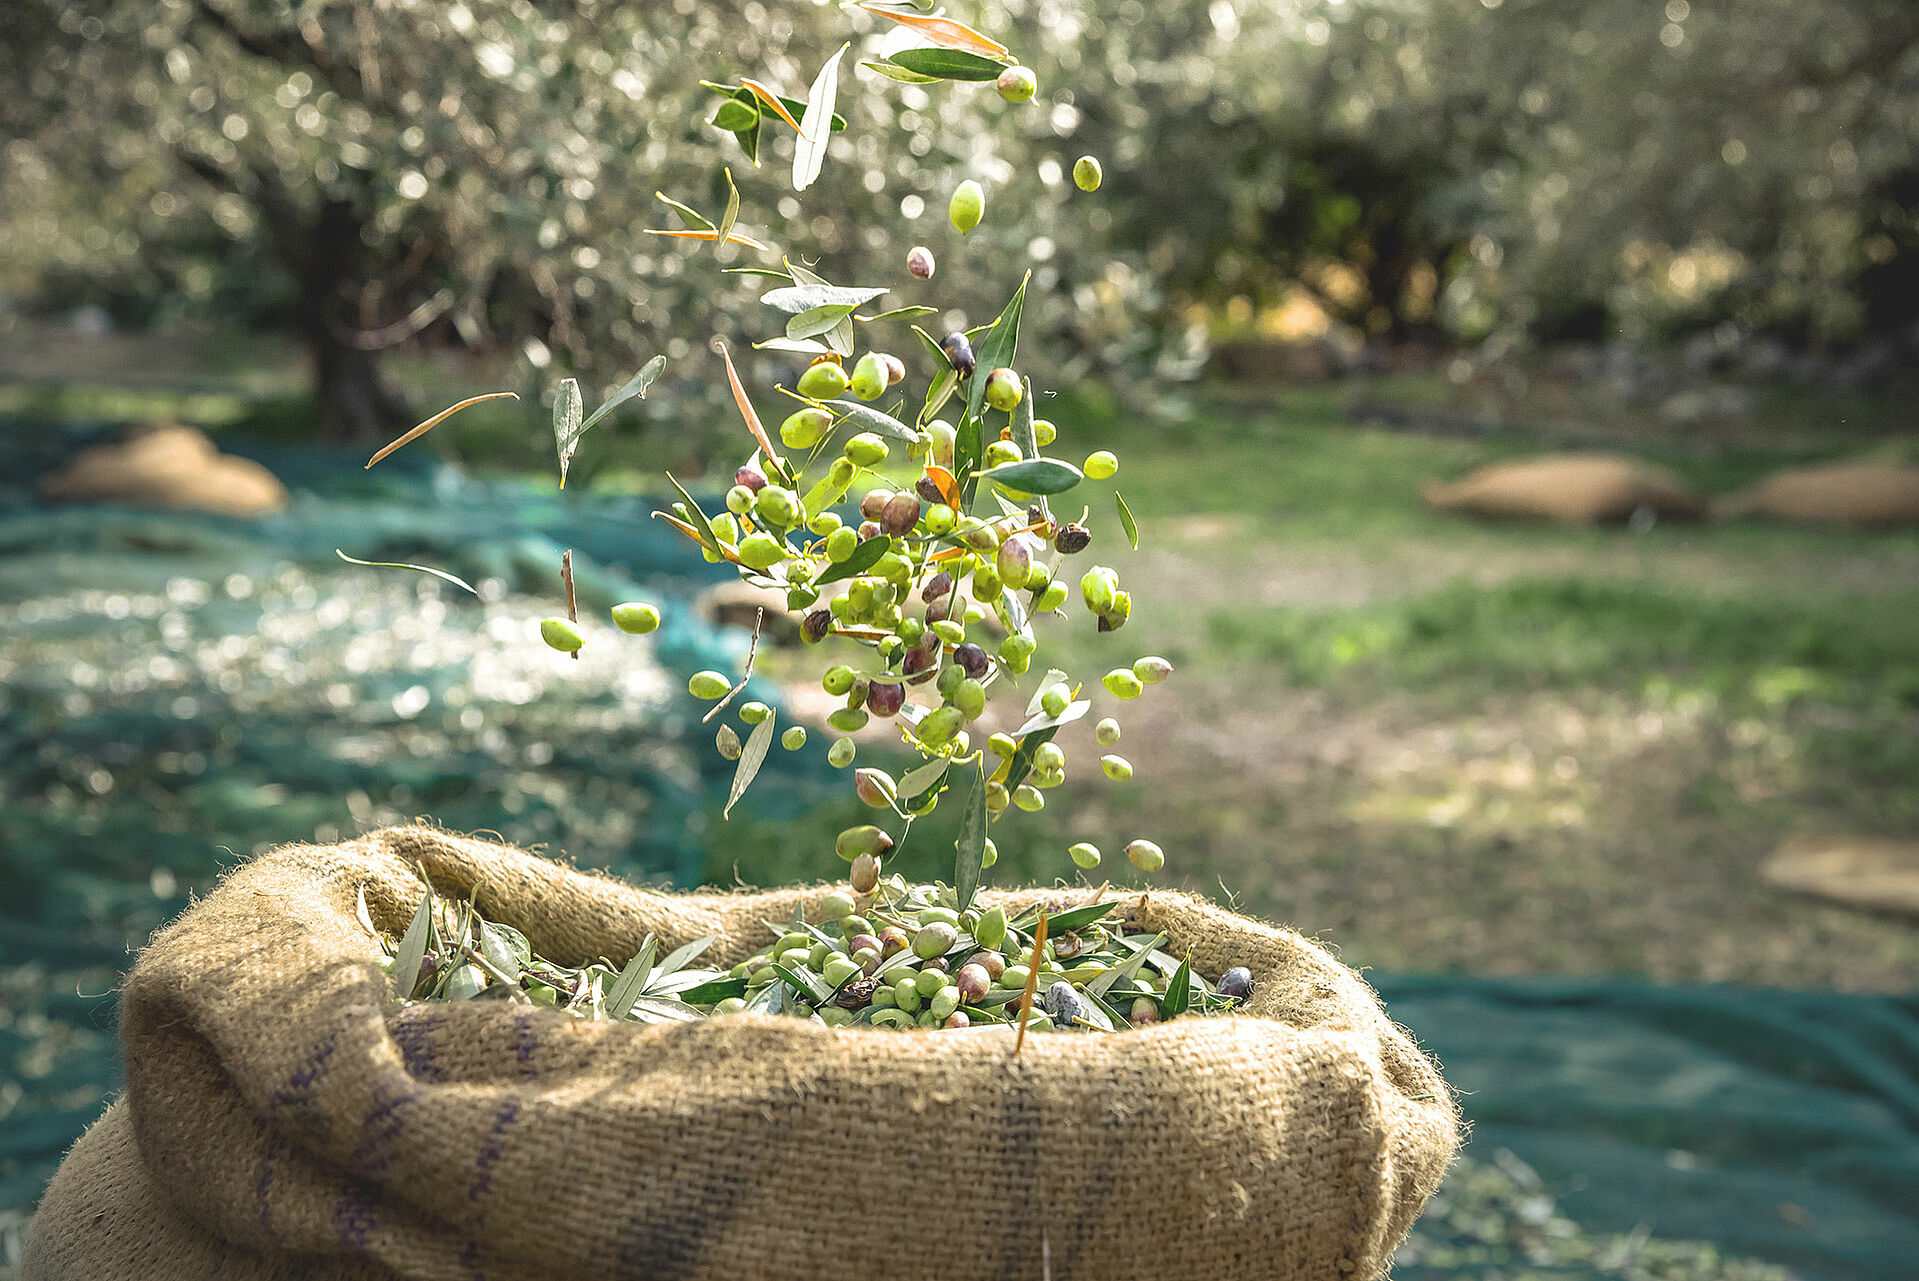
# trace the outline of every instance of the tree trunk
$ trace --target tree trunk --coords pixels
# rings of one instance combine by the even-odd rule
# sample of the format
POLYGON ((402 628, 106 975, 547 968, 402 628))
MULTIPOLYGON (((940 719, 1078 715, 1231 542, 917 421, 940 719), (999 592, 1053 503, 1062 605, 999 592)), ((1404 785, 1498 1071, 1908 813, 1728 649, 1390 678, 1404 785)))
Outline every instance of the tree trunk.
POLYGON ((362 209, 347 199, 331 196, 323 201, 311 226, 303 229, 302 244, 297 248, 301 327, 313 361, 315 399, 320 411, 320 438, 333 442, 353 442, 393 437, 414 423, 408 404, 380 377, 376 354, 348 341, 347 287, 359 283, 364 262, 362 209))

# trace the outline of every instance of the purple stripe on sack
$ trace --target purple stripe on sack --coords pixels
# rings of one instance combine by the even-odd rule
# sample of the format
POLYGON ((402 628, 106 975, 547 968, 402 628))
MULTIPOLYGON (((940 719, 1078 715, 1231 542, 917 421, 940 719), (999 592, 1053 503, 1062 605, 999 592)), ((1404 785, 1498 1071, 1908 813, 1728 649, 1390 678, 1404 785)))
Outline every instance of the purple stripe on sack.
POLYGON ((341 1243, 351 1248, 364 1250, 369 1245, 371 1232, 375 1224, 375 1199, 372 1185, 364 1180, 349 1179, 335 1205, 333 1219, 337 1237, 341 1243))
POLYGON ((348 1168, 356 1174, 369 1179, 377 1179, 385 1173, 397 1156, 397 1143, 402 1137, 404 1112, 424 1094, 408 1080, 405 1085, 384 1082, 378 1090, 378 1100, 363 1119, 361 1136, 348 1168))
POLYGON ((521 1113, 521 1105, 516 1099, 509 1099, 500 1109, 476 1160, 476 1175, 469 1188, 469 1200, 477 1202, 490 1188, 491 1170, 503 1154, 505 1134, 521 1113))
POLYGON ((428 1083, 437 1083, 441 1077, 434 1059, 435 1042, 434 1036, 439 1020, 435 1014, 418 1006, 401 1011, 395 1021, 392 1035, 401 1052, 405 1068, 410 1076, 428 1083))
POLYGON ((538 1081, 539 1074, 534 1062, 534 1055, 538 1045, 533 1030, 533 1013, 524 1009, 515 1016, 516 1046, 516 1059, 522 1070, 524 1079, 529 1082, 538 1081))
POLYGON ((459 1266, 467 1271, 469 1281, 486 1281, 485 1274, 481 1266, 481 1253, 477 1242, 468 1241, 461 1250, 456 1260, 459 1266))
POLYGON ((262 1229, 270 1232, 272 1215, 271 1193, 274 1176, 275 1163, 285 1148, 285 1139, 275 1133, 269 1138, 267 1150, 262 1160, 259 1174, 255 1184, 255 1192, 258 1223, 262 1229))
POLYGON ((335 1051, 335 1042, 330 1038, 313 1050, 307 1062, 289 1075, 286 1086, 271 1095, 271 1105, 277 1108, 291 1107, 305 1102, 321 1070, 335 1051))

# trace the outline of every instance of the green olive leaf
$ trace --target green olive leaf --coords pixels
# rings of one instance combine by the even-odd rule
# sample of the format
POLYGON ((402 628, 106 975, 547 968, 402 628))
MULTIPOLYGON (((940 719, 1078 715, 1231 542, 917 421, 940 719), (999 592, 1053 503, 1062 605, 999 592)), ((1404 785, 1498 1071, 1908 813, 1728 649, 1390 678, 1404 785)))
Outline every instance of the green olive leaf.
MULTIPOLYGON (((1012 413, 1010 426, 1012 442, 1019 448, 1022 458, 1028 460, 1037 460, 1041 458, 1034 423, 1034 389, 1031 379, 1021 378, 1020 383, 1022 395, 1020 401, 1012 413)), ((1041 513, 1051 519, 1050 509, 1042 496, 1040 501, 1041 513)))
MULTIPOLYGON (((644 399, 647 391, 663 370, 666 362, 664 356, 656 355, 619 389, 582 421, 572 436, 575 444, 580 435, 590 429, 612 411, 636 397, 644 399)), ((573 450, 569 445, 562 445, 562 471, 573 450)))
POLYGON ((996 80, 1005 68, 1005 63, 965 51, 942 48, 912 48, 891 56, 887 61, 917 76, 938 80, 971 81, 975 82, 996 80))
POLYGON ((932 421, 958 389, 957 372, 946 366, 934 379, 930 385, 918 420, 922 425, 932 421))
POLYGON ((774 737, 775 715, 771 714, 754 727, 746 741, 722 814, 723 819, 731 816, 730 812, 760 770, 774 737))
POLYGON ((756 350, 769 350, 811 355, 828 354, 831 350, 826 345, 814 339, 802 339, 796 340, 782 337, 767 340, 753 344, 756 350))
POLYGON ((1055 726, 1038 730, 1021 737, 1018 749, 1008 763, 1004 785, 1010 793, 1020 785, 1032 771, 1035 754, 1040 746, 1052 740, 1057 734, 1059 726, 1055 726))
POLYGON ((941 756, 910 771, 898 781, 898 794, 903 800, 917 797, 938 785, 946 776, 952 766, 952 761, 941 756))
POLYGON ((1053 730, 1082 718, 1091 707, 1090 700, 1079 700, 1070 703, 1058 716, 1039 715, 1030 719, 1014 732, 1015 737, 1032 734, 1047 730, 1053 730))
POLYGON ((1120 979, 1133 979, 1147 960, 1152 950, 1167 937, 1163 932, 1157 934, 1138 948, 1134 955, 1095 978, 1085 986, 1085 991, 1092 996, 1104 996, 1120 979))
POLYGON ((790 315, 796 315, 828 306, 844 306, 848 312, 889 292, 888 287, 853 287, 835 286, 822 283, 803 283, 772 290, 762 295, 760 301, 790 315))
POLYGON ((722 167, 728 189, 729 195, 722 217, 717 227, 716 249, 722 246, 733 229, 740 209, 740 195, 728 168, 722 167))
POLYGON ((986 801, 986 781, 982 770, 976 769, 973 784, 969 792, 956 842, 955 887, 959 911, 963 912, 969 909, 976 893, 982 872, 988 820, 986 801))
POLYGON ((1056 495, 1070 490, 1085 478, 1080 469, 1060 460, 1044 458, 1032 458, 1002 465, 979 473, 979 479, 990 481, 1012 491, 1037 495, 1056 495))
POLYGON ((720 544, 706 516, 688 491, 669 473, 665 473, 667 479, 682 500, 687 510, 689 521, 701 535, 705 546, 717 550, 720 544))
POLYGON ((859 65, 882 76, 900 83, 920 85, 938 83, 942 77, 925 75, 912 71, 891 61, 865 60, 859 65))
POLYGON ((859 402, 841 399, 822 402, 844 419, 862 430, 911 443, 918 441, 918 432, 896 419, 859 402))
POLYGON ((975 345, 977 375, 969 380, 967 412, 969 416, 978 416, 984 403, 987 374, 996 369, 1013 365, 1016 357, 1019 328, 1027 286, 1031 276, 1030 269, 1005 308, 986 334, 975 345))
POLYGON ((850 357, 854 352, 855 336, 852 317, 849 313, 841 319, 839 323, 825 335, 826 342, 833 351, 843 357, 850 357))
POLYGON ((697 230, 715 230, 713 223, 688 206, 665 196, 662 192, 655 191, 656 198, 677 212, 697 230))
POLYGON ((606 1014, 609 1019, 617 1021, 625 1018, 634 1003, 645 990, 657 951, 658 940, 650 934, 645 938, 639 951, 620 972, 604 998, 606 1014))
POLYGON ((669 954, 658 966, 659 977, 663 978, 676 974, 700 956, 718 939, 718 935, 707 935, 684 944, 669 954))
POLYGON ((431 884, 423 885, 423 897, 397 949, 390 972, 396 997, 403 1001, 410 999, 418 982, 425 955, 434 932, 434 899, 431 884))
POLYGON ((1118 518, 1133 550, 1137 550, 1139 546, 1139 535, 1137 525, 1129 507, 1120 493, 1116 489, 1114 495, 1118 518))
POLYGON ((937 313, 938 308, 922 305, 910 305, 867 316, 855 316, 855 319, 863 323, 875 323, 886 320, 903 319, 937 313))
POLYGON ((814 579, 814 585, 819 586, 862 574, 880 559, 891 547, 891 539, 883 535, 862 540, 851 555, 845 560, 829 566, 814 579))
POLYGON ((1191 996, 1191 976, 1190 957, 1186 957, 1171 978, 1167 991, 1160 1004, 1163 1017, 1170 1020, 1186 1012, 1191 996))
POLYGON ((722 102, 708 123, 713 126, 729 133, 738 133, 757 128, 760 117, 759 111, 734 98, 730 98, 722 102))
POLYGON ((560 484, 563 489, 568 468, 579 437, 584 430, 583 423, 584 412, 582 399, 577 379, 567 378, 561 382, 555 398, 552 418, 560 471, 560 484))
POLYGON ((826 335, 839 326, 855 309, 855 305, 839 304, 827 304, 813 307, 790 317, 786 323, 785 336, 790 340, 797 341, 826 335))

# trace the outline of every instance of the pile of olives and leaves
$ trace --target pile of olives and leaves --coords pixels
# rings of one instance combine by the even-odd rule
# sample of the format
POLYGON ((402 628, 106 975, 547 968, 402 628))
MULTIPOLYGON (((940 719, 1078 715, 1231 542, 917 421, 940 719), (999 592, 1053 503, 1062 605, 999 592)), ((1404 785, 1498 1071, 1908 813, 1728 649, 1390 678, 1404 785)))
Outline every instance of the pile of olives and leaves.
MULTIPOLYGON (((1180 961, 1111 925, 1112 903, 1067 910, 1047 928, 1040 913, 1013 922, 975 905, 983 874, 996 860, 988 828, 1012 810, 1037 812, 1066 777, 1067 755, 1055 736, 1093 708, 1082 684, 1057 667, 1032 677, 1045 625, 1084 610, 1103 635, 1125 627, 1134 604, 1113 567, 1085 561, 1097 541, 1083 493, 1117 474, 1118 458, 1099 449, 1075 463, 1047 452, 1063 434, 1034 410, 1045 390, 1019 371, 1020 328, 1030 272, 991 322, 936 338, 914 321, 942 313, 927 294, 938 264, 923 245, 906 254, 900 282, 840 286, 796 262, 732 269, 776 282, 761 298, 771 314, 758 350, 801 359, 774 444, 724 342, 712 340, 753 448, 712 512, 669 475, 678 500, 660 515, 715 563, 724 561, 796 618, 805 643, 852 642, 864 656, 825 665, 820 685, 844 704, 826 718, 834 767, 853 766, 858 731, 889 724, 919 763, 897 777, 881 768, 855 768, 852 787, 880 821, 845 829, 835 842, 848 882, 825 921, 771 926, 777 945, 724 977, 666 965, 645 949, 629 965, 562 972, 511 949, 520 969, 485 960, 486 926, 452 972, 399 987, 413 995, 476 996, 499 988, 614 1017, 691 1017, 740 1009, 805 1012, 831 1023, 962 1026, 1003 1021, 1012 1000, 1027 1019, 1039 992, 1040 1026, 1114 1028, 1232 1004, 1180 961), (915 823, 950 796, 962 807, 951 883, 911 886, 885 872, 915 823), (916 345, 930 369, 922 389, 908 391, 909 367, 882 335, 916 345), (1011 729, 987 730, 993 699, 1025 708, 1011 729), (880 306, 896 290, 912 300, 880 306)), ((885 79, 917 84, 992 80, 1007 103, 1030 102, 1035 78, 998 41, 948 17, 901 7, 859 4, 928 43, 862 66, 885 79)), ((764 127, 782 122, 797 131, 791 185, 799 193, 819 178, 832 134, 843 46, 822 68, 803 103, 748 77, 706 85, 724 99, 710 122, 758 165, 764 127)), ((776 737, 787 751, 805 746, 805 726, 778 728, 773 708, 749 699, 715 729, 716 750, 738 762, 727 814, 756 777, 776 737)), ((581 435, 658 378, 665 361, 658 356, 589 416, 575 379, 563 380, 553 406, 561 485, 581 435)), ((775 252, 738 228, 741 192, 725 169, 726 208, 716 221, 661 194, 687 226, 653 233, 775 252)), ((1134 700, 1173 671, 1166 659, 1146 654, 1110 668, 1099 682, 1116 701, 1134 700)), ((744 690, 753 668, 750 650, 742 673, 696 672, 688 689, 719 717, 744 690)), ((970 178, 949 194, 948 219, 963 237, 986 217, 986 190, 970 178)), ((1132 779, 1114 716, 1097 722, 1098 770, 1117 785, 1132 779)), ((541 622, 545 643, 575 655, 585 644, 566 564, 568 614, 541 622)), ((630 601, 611 611, 619 630, 644 635, 661 623, 656 604, 630 601)), ((1164 865, 1161 846, 1141 836, 1124 845, 1129 862, 1149 873, 1164 865)), ((1124 544, 1137 550, 1140 531, 1115 489, 1109 498, 1124 544)), ((1103 862, 1098 844, 1077 840, 1064 852, 1087 872, 1103 862)), ((1101 186, 1100 163, 1088 155, 1072 171, 1081 191, 1101 186)), ((442 421, 443 414, 402 437, 374 460, 442 421)))
POLYGON ((1234 967, 1212 984, 1165 950, 1166 935, 1127 930, 1123 900, 1102 901, 1047 913, 1038 905, 1010 918, 1004 907, 958 909, 956 891, 944 885, 911 886, 894 874, 864 897, 837 890, 822 897, 813 923, 798 910, 788 922, 762 921, 773 942, 727 971, 694 965, 718 938, 709 934, 661 955, 659 939, 649 934, 624 967, 603 959, 576 968, 538 957, 517 929, 482 917, 471 899, 436 895, 429 882, 409 929, 395 945, 375 928, 361 899, 360 920, 388 949, 386 964, 397 990, 414 1000, 501 999, 556 1008, 587 1019, 682 1023, 739 1012, 794 1015, 834 1027, 1082 1029, 1103 1032, 1126 1030, 1186 1014, 1229 1010, 1251 992, 1250 971, 1234 967))

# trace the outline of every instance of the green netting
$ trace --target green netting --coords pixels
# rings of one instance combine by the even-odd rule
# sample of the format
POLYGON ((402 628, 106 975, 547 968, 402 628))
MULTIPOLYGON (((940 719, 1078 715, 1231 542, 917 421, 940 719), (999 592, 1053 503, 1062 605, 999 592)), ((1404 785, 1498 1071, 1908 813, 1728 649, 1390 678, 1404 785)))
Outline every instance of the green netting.
MULTIPOLYGON (((1809 1279, 1892 1281, 1919 1275, 1919 1001, 1914 998, 1593 980, 1486 980, 1373 977, 1394 1016, 1438 1056, 1473 1125, 1467 1154, 1483 1159, 1505 1148, 1536 1170, 1562 1213, 1591 1231, 1710 1241, 1729 1254, 1774 1261, 1809 1279)), ((1401 1277, 1483 1275, 1478 1270, 1401 1268, 1401 1277)))

